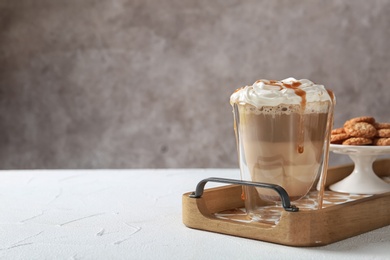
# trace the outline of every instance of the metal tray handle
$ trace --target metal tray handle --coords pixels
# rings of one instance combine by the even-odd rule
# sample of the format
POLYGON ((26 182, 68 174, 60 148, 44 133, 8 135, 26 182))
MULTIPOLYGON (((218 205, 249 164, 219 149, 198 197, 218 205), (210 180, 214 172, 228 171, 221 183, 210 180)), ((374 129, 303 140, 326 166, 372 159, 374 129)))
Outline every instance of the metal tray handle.
POLYGON ((285 211, 295 212, 299 211, 299 208, 291 204, 288 194, 284 188, 278 185, 266 183, 254 182, 223 178, 211 177, 212 178, 203 179, 197 184, 195 192, 192 192, 189 196, 192 198, 200 198, 203 194, 205 186, 207 182, 212 182, 229 184, 249 186, 252 186, 260 188, 271 189, 277 192, 281 199, 282 205, 285 211))

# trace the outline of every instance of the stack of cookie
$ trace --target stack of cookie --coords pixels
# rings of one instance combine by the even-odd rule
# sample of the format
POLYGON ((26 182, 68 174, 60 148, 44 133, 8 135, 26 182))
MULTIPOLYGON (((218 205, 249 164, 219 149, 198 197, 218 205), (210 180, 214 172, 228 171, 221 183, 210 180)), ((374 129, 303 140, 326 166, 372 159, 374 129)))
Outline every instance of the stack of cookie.
POLYGON ((353 118, 345 122, 342 128, 333 129, 331 133, 331 144, 354 145, 376 145, 381 146, 390 145, 390 123, 380 123, 376 122, 374 117, 365 116, 361 117, 353 118))

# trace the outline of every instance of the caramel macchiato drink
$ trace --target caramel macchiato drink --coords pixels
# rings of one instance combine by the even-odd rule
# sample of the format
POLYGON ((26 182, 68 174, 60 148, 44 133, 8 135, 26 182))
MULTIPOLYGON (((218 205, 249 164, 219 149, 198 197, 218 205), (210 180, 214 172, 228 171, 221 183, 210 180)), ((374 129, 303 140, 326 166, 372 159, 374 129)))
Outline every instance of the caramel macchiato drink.
MULTIPOLYGON (((299 80, 289 78, 281 81, 259 80, 252 85, 238 89, 232 95, 230 101, 232 105, 235 119, 235 127, 242 179, 251 181, 276 184, 282 186, 287 192, 292 200, 297 200, 306 195, 320 176, 324 159, 324 154, 327 150, 329 120, 333 105, 333 95, 322 86, 305 79, 299 80)), ((256 188, 258 195, 261 199, 275 201, 279 200, 277 194, 271 190, 256 188)))

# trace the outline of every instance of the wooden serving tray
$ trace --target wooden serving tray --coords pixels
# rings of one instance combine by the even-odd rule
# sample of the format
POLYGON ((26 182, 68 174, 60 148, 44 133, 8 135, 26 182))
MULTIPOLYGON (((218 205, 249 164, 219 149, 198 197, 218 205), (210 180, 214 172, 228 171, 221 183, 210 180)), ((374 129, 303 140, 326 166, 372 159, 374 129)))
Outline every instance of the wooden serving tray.
MULTIPOLYGON (((318 210, 300 210, 296 212, 282 211, 280 219, 276 225, 258 222, 243 221, 228 219, 222 219, 216 215, 221 212, 238 212, 245 206, 241 197, 242 189, 241 185, 228 185, 222 187, 207 189, 200 198, 190 198, 191 191, 182 195, 183 211, 183 222, 187 227, 230 235, 275 243, 291 246, 322 246, 370 231, 390 224, 390 192, 376 195, 352 195, 355 199, 324 207, 318 210)), ((328 169, 326 187, 348 176, 353 170, 354 165, 346 165, 328 169)), ((390 159, 384 159, 375 162, 373 166, 375 172, 379 177, 390 179, 390 159)), ((337 197, 340 193, 327 190, 326 194, 337 197)))

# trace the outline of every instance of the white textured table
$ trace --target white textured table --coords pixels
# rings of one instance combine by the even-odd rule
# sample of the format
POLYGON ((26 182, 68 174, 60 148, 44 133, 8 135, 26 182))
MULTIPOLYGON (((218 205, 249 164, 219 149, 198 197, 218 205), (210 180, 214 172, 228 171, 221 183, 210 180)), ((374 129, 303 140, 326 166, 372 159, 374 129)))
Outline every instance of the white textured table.
POLYGON ((20 171, 0 171, 0 259, 290 259, 294 258, 307 259, 390 259, 390 226, 385 227, 365 234, 323 247, 311 248, 296 248, 191 229, 184 226, 181 219, 181 195, 194 189, 198 181, 211 176, 233 178, 239 178, 239 170, 197 170, 42 170, 20 171))

